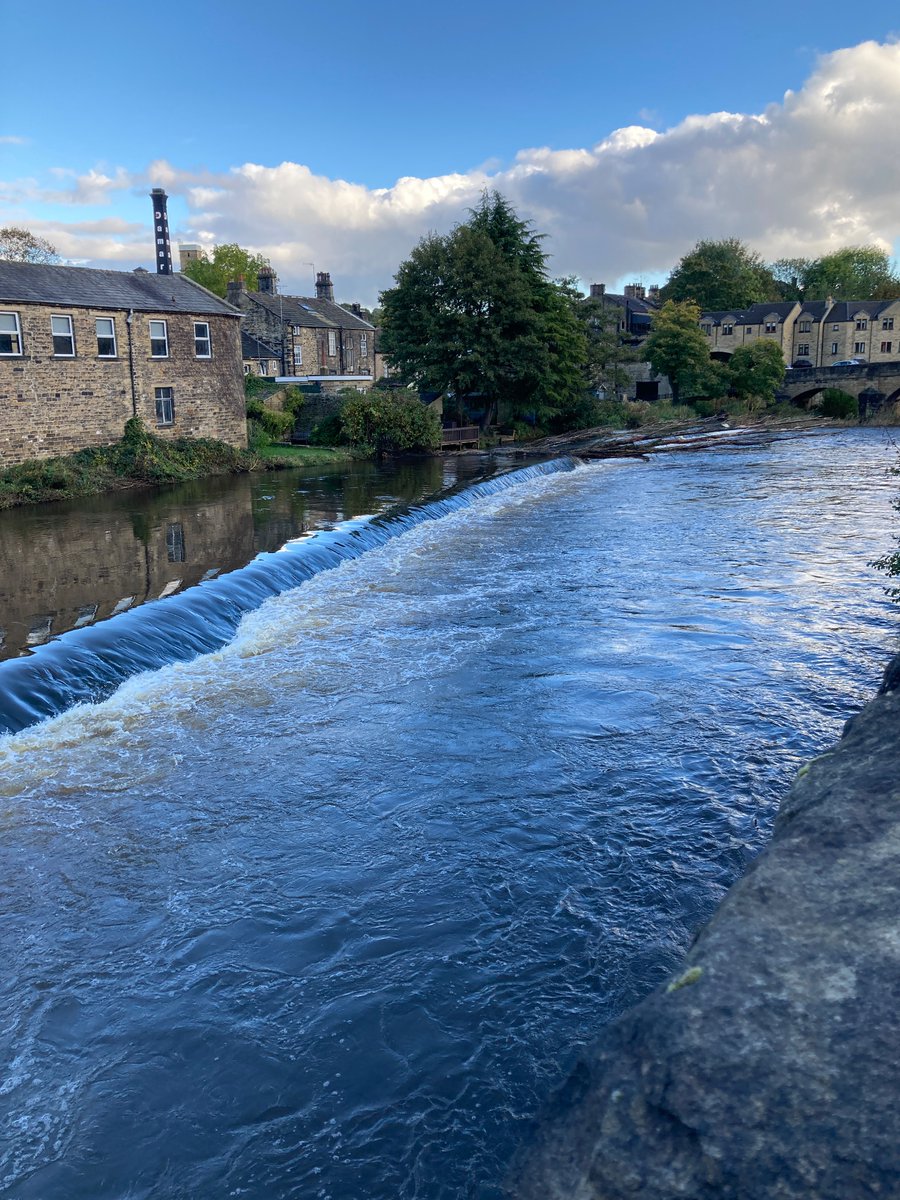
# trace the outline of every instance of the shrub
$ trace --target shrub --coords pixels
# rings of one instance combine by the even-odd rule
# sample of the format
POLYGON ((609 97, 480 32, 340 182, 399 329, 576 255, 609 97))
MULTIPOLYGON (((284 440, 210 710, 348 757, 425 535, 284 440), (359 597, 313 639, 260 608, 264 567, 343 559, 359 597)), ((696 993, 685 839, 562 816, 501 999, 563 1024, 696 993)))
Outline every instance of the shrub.
POLYGON ((287 438, 294 426, 295 418, 291 412, 279 412, 268 408, 260 401, 252 398, 247 404, 247 413, 248 419, 257 424, 268 436, 272 441, 283 441, 287 438))
POLYGON ((372 391, 350 395, 343 405, 340 417, 345 438, 358 453, 367 456, 406 451, 434 451, 440 447, 441 432, 438 417, 423 404, 415 393, 407 391, 372 391))
POLYGON ((837 388, 828 388, 823 391, 820 411, 822 416, 832 418, 843 419, 856 418, 859 414, 859 407, 857 399, 853 396, 837 388))
POLYGON ((340 414, 333 414, 316 423, 310 433, 309 441, 311 445, 322 446, 334 446, 339 445, 346 441, 340 414))

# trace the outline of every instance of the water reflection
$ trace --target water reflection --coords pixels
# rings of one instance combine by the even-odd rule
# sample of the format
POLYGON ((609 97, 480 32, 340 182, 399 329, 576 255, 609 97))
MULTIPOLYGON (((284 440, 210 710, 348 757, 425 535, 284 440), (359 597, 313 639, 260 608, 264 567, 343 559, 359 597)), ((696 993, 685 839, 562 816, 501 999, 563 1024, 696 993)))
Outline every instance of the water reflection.
POLYGON ((98 622, 147 602, 163 598, 244 565, 261 552, 276 550, 291 538, 364 514, 373 513, 466 483, 494 469, 480 455, 448 459, 424 459, 391 466, 356 464, 340 468, 312 468, 196 481, 165 489, 143 489, 67 503, 33 506, 0 512, 0 660, 24 655, 64 632, 98 622))

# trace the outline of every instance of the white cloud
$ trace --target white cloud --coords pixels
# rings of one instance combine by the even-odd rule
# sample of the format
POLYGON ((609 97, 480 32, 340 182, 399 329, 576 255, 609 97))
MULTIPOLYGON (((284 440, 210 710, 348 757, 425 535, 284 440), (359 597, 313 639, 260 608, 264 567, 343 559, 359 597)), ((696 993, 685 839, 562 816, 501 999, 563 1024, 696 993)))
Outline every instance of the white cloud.
MULTIPOLYGON (((305 165, 288 162, 275 166, 246 163, 227 172, 187 171, 161 160, 138 176, 98 169, 77 175, 71 185, 39 194, 33 179, 10 185, 5 198, 11 203, 107 204, 116 190, 161 185, 188 206, 189 218, 174 237, 191 242, 235 241, 270 256, 285 290, 309 289, 310 262, 332 273, 340 297, 372 302, 418 239, 430 230, 447 231, 475 203, 484 187, 496 187, 544 234, 553 272, 610 282, 627 274, 663 274, 701 237, 740 236, 767 257, 820 253, 850 242, 875 242, 889 249, 900 237, 900 45, 869 42, 824 56, 804 86, 758 114, 720 113, 691 115, 664 132, 637 125, 603 134, 591 148, 524 148, 510 165, 484 164, 464 174, 400 179, 390 188, 376 188, 316 175, 305 165)), ((40 231, 71 257, 122 266, 152 260, 151 238, 129 225, 118 238, 111 226, 91 231, 75 223, 43 221, 40 231)))
POLYGON ((29 140, 28 138, 16 135, 0 135, 0 144, 13 145, 27 145, 29 140))

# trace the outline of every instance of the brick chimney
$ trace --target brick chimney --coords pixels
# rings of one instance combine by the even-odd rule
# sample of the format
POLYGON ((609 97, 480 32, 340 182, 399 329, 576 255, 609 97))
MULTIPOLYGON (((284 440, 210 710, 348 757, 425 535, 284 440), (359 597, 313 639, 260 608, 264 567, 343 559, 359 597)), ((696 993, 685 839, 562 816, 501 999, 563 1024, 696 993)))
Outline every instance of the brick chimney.
POLYGON ((273 295, 277 294, 277 276, 271 266, 263 266, 258 273, 258 288, 259 292, 269 295, 273 295))
POLYGON ((317 272, 316 279, 316 299, 334 302, 334 289, 329 272, 317 272))
POLYGON ((153 201, 154 221, 154 235, 156 270, 158 274, 169 275, 173 273, 173 266, 167 215, 167 195, 163 188, 152 188, 150 195, 153 201))

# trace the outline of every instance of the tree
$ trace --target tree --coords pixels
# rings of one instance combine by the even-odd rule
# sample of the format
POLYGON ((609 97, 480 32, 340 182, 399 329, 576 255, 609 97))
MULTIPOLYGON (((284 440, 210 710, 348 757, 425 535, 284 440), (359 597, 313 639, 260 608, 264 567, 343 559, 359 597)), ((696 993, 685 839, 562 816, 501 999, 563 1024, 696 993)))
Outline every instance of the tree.
POLYGON ((756 401, 766 404, 772 403, 778 388, 784 379, 785 363, 780 348, 773 340, 759 339, 752 344, 736 348, 728 364, 728 373, 734 392, 742 399, 751 403, 756 401))
POLYGON ((830 296, 836 300, 890 299, 900 295, 900 278, 892 268, 888 254, 875 246, 859 246, 845 248, 810 262, 802 277, 802 295, 805 300, 825 299, 830 296))
POLYGON ((220 297, 226 297, 228 282, 237 280, 243 275, 248 291, 258 290, 258 274, 261 268, 271 265, 264 256, 252 253, 233 243, 215 246, 211 258, 203 251, 200 259, 186 263, 183 273, 220 297))
POLYGON ((738 239, 700 240, 691 252, 682 258, 661 290, 663 300, 692 301, 705 310, 743 309, 754 303, 777 298, 779 293, 775 278, 760 256, 738 239))
POLYGON ((709 354, 706 339, 699 326, 700 310, 695 302, 668 300, 652 318, 652 331, 645 344, 645 355, 656 373, 666 375, 671 383, 674 402, 678 403, 684 398, 698 395, 721 394, 721 384, 709 354))
POLYGON ((0 260, 48 264, 60 263, 60 257, 55 247, 47 240, 33 234, 27 229, 11 226, 0 229, 0 260))
POLYGON ((468 219, 444 236, 430 235, 420 241, 395 275, 395 286, 382 293, 382 349, 403 383, 454 395, 461 415, 463 400, 476 398, 486 425, 501 404, 515 417, 534 413, 540 421, 561 409, 583 389, 582 368, 586 355, 584 333, 562 289, 547 278, 541 240, 500 194, 486 192, 468 219))

